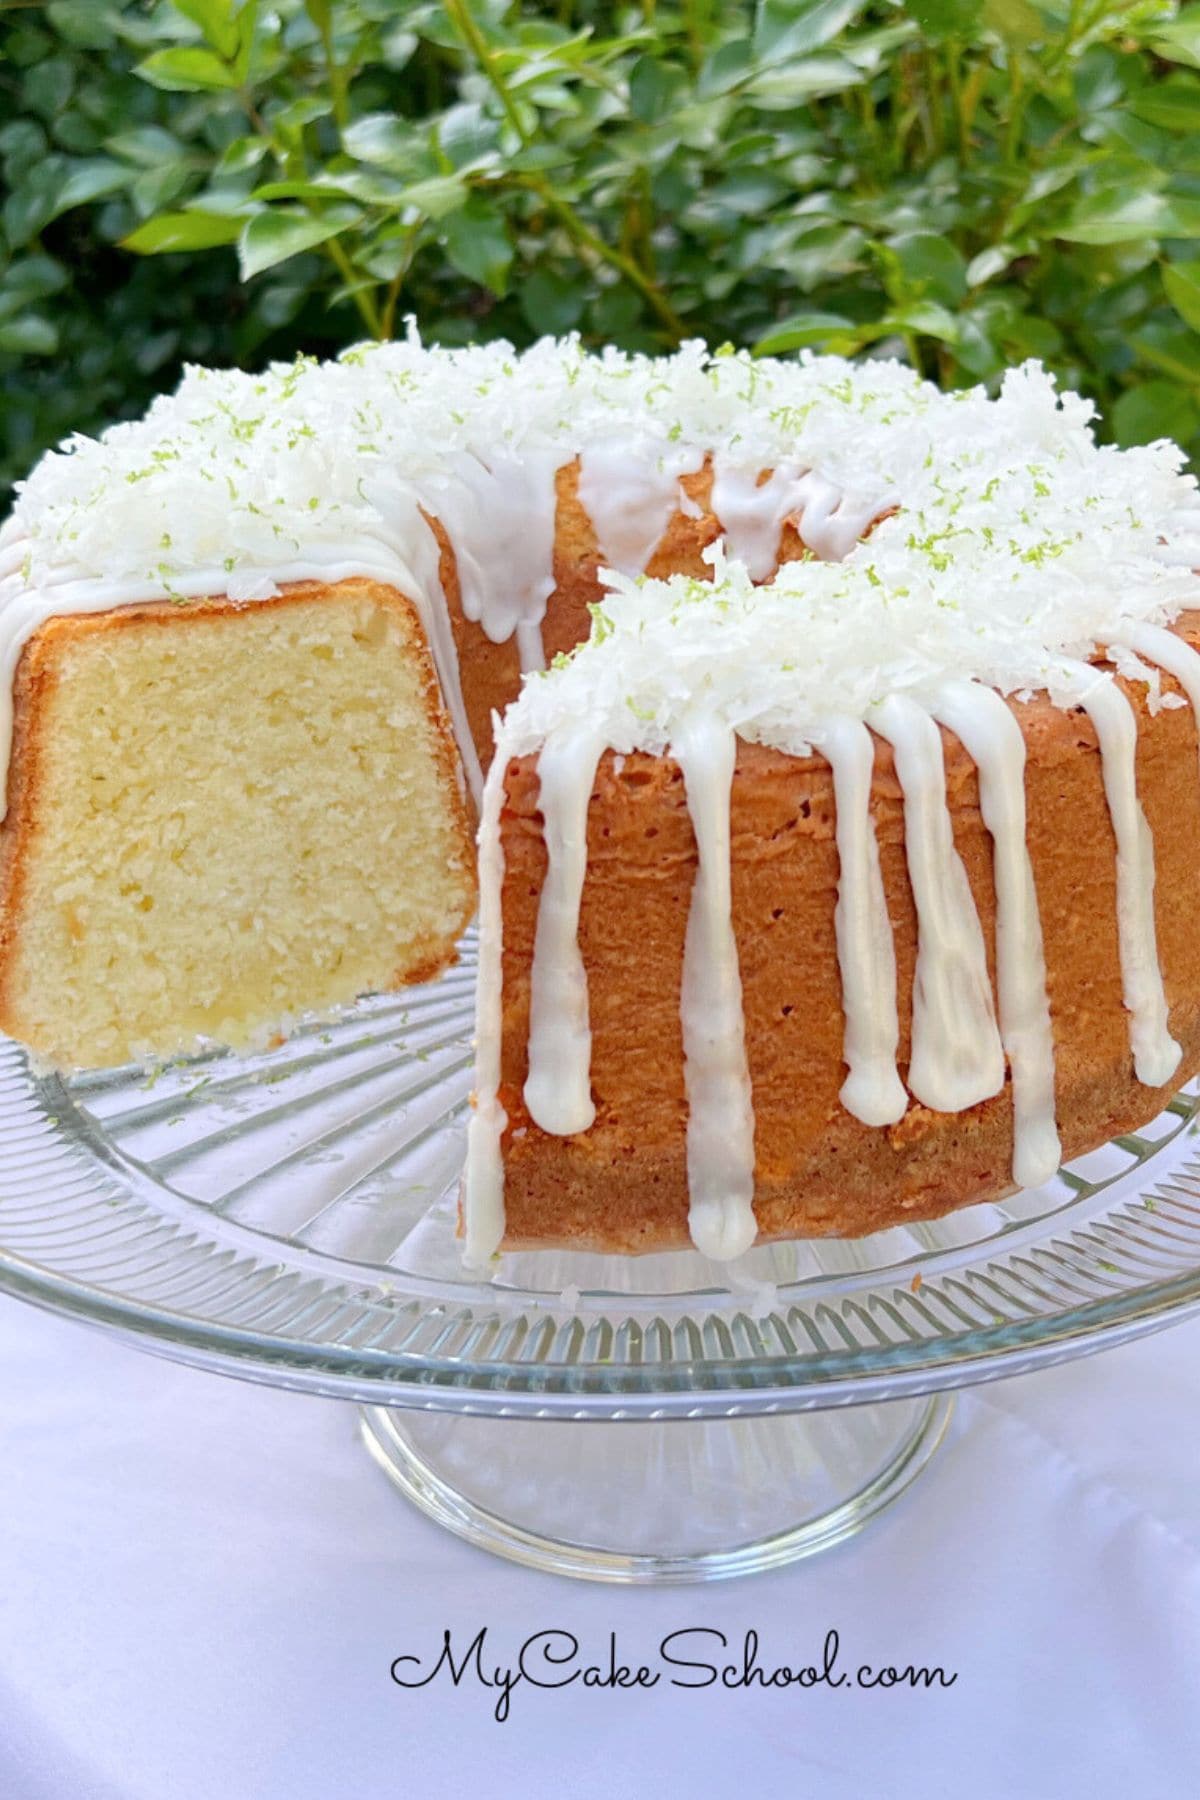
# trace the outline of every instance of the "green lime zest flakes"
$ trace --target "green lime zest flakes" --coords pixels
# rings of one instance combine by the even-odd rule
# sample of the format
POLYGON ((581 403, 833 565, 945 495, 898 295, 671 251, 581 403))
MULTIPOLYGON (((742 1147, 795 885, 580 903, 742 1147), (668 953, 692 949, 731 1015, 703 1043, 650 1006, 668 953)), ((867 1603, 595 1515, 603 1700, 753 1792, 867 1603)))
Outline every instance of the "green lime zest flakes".
POLYGON ((592 640, 596 643, 602 643, 613 634, 615 628, 603 602, 588 602, 588 611, 592 619, 592 640))

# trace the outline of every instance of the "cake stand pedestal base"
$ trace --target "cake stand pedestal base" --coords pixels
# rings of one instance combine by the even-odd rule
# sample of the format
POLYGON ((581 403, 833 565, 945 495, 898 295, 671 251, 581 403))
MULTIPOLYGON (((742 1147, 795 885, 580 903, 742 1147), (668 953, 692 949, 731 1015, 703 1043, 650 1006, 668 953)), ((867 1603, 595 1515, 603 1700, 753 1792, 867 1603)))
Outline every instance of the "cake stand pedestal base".
POLYGON ((949 1394, 817 1412, 714 1420, 574 1421, 479 1417, 372 1406, 361 1409, 362 1429, 369 1452, 406 1496, 437 1522, 481 1548, 530 1566, 579 1578, 612 1582, 670 1584, 723 1578, 771 1569, 842 1542, 903 1492, 925 1467, 945 1435, 954 1402, 949 1394))

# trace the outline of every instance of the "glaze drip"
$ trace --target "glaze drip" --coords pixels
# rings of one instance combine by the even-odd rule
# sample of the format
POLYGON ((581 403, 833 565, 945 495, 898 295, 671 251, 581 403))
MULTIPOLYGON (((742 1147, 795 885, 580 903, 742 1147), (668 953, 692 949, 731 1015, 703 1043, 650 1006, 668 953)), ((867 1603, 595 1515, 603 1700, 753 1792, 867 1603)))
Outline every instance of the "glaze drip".
POLYGON ((1004 1055, 996 1023, 984 941, 967 875, 954 844, 951 819, 946 800, 944 762, 940 732, 930 715, 907 696, 893 695, 870 709, 869 725, 891 744, 904 803, 906 856, 917 917, 917 956, 913 987, 912 1045, 907 1084, 915 1099, 939 1112, 960 1112, 998 1093, 1005 1079, 1004 1055))
POLYGON ((559 448, 528 452, 521 458, 493 452, 486 462, 478 452, 459 454, 445 473, 423 479, 416 487, 428 510, 439 518, 454 550, 464 617, 480 625, 489 639, 497 644, 516 636, 523 672, 545 667, 541 630, 546 604, 555 587, 554 558, 557 471, 569 457, 559 448))
POLYGON ((535 1123, 554 1136, 587 1131, 596 1116, 590 1090, 591 1036, 589 1022, 587 981, 578 939, 581 900, 587 865, 587 816, 603 738, 592 730, 567 726, 550 736, 539 754, 538 769, 547 869, 539 901, 531 978, 528 1076, 524 1088, 524 1100, 535 1123))
POLYGON ((592 443, 580 451, 578 496, 590 520, 606 565, 629 577, 643 573, 675 514, 691 504, 680 486, 680 478, 702 469, 705 458, 702 450, 642 441, 627 435, 592 443))
POLYGON ((1170 1035, 1155 933, 1153 841, 1136 790, 1137 725, 1131 705, 1111 675, 1079 662, 1072 669, 1078 684, 1077 702, 1090 718, 1099 741, 1103 782, 1116 842, 1117 920, 1124 1003, 1128 1013, 1136 1078, 1145 1085, 1156 1088, 1166 1083, 1179 1065, 1183 1049, 1170 1035))
POLYGON ((714 721, 697 716, 684 722, 672 741, 671 754, 683 772, 698 857, 685 941, 681 1001, 685 1086, 688 1100, 687 1165, 690 1201, 689 1226, 695 1247, 714 1260, 727 1261, 743 1253, 754 1240, 754 1126, 750 1079, 746 1060, 741 986, 732 916, 730 857, 730 794, 736 755, 734 732, 714 721))
POLYGON ((906 1112, 908 1097, 895 1065, 898 1037, 895 954, 870 803, 874 758, 873 741, 864 723, 848 718, 836 718, 826 726, 818 744, 832 771, 839 873, 835 921, 844 1014, 844 1058, 849 1072, 838 1096, 850 1114, 875 1127, 896 1123, 906 1112))
POLYGON ((1200 655, 1177 633, 1159 626, 1143 624, 1133 627, 1124 640, 1135 654, 1165 670, 1181 684, 1200 731, 1200 655))
POLYGON ((465 1264, 483 1268, 499 1250, 505 1230, 504 1172, 501 1140, 509 1119, 500 1099, 502 1028, 503 885, 505 862, 500 827, 509 757, 502 730, 483 790, 478 836, 480 897, 475 1042, 475 1088, 468 1130, 462 1206, 465 1264))
POLYGON ((978 683, 950 682, 941 687, 933 702, 934 717, 956 735, 976 765, 982 818, 994 844, 997 993, 1001 1035, 1012 1073, 1014 1124, 1013 1176, 1019 1187, 1034 1187, 1050 1179, 1060 1165, 1061 1147, 1056 1124, 1054 1051, 1038 901, 1027 843, 1024 780, 1026 754, 1023 734, 1009 707, 999 695, 978 683))
POLYGON ((711 506, 723 529, 730 556, 745 566, 754 581, 766 580, 777 567, 783 526, 793 521, 803 542, 821 560, 840 561, 850 554, 870 525, 891 502, 885 499, 854 502, 820 473, 786 462, 767 473, 748 463, 735 461, 727 454, 715 456, 711 506))

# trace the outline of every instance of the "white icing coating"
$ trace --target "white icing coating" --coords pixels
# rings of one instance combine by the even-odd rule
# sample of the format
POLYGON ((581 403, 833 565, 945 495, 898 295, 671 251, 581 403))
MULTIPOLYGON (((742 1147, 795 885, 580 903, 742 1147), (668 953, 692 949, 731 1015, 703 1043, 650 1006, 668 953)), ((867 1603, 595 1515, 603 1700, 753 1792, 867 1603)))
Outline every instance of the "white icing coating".
POLYGON ((689 498, 680 487, 680 476, 697 472, 704 464, 704 450, 639 440, 627 432, 586 446, 579 457, 579 498, 593 525, 600 550, 608 566, 627 576, 641 575, 675 514, 689 498))
POLYGON ((474 1092, 468 1131, 462 1202, 465 1264, 482 1268, 499 1250, 505 1230, 504 1172, 501 1144, 508 1118, 499 1098, 502 1040, 502 958, 503 936, 502 892, 505 865, 500 823, 509 755, 502 730, 484 787, 478 834, 480 902, 477 975, 474 1092))
POLYGON ((999 1092, 1004 1082, 1005 1060, 995 1019, 984 941, 969 882, 955 845, 945 790, 944 762, 940 733, 931 716, 908 697, 893 694, 870 710, 869 725, 892 745, 897 776, 903 794, 906 856, 917 917, 917 957, 913 983, 912 1043, 907 1082, 912 1094, 925 1105, 942 1112, 960 1112, 999 1092))
POLYGON ((714 457, 711 508, 721 525, 730 557, 745 566, 752 579, 759 582, 770 576, 777 567, 782 530, 787 519, 795 513, 795 472, 787 463, 766 474, 756 463, 735 462, 729 455, 714 457))
POLYGON ((371 484, 371 494, 398 554, 398 569, 392 580, 409 583, 404 589, 418 609, 436 669, 466 781, 478 808, 482 793, 482 770, 465 708, 458 657, 440 572, 440 552, 438 541, 413 489, 400 479, 380 476, 371 484))
POLYGON ((516 635, 523 672, 545 667, 541 630, 546 604, 555 586, 553 559, 556 515, 555 475, 565 458, 562 450, 534 448, 519 457, 499 452, 460 454, 446 471, 418 483, 422 499, 443 526, 454 550, 465 618, 479 624, 492 642, 501 643, 516 635))
POLYGON ((789 460, 767 473, 755 462, 736 461, 728 452, 715 456, 711 506, 722 526, 729 556, 745 566, 753 581, 766 580, 777 568, 783 526, 793 519, 803 541, 820 559, 838 562, 848 555, 886 503, 877 499, 865 504, 848 502, 840 489, 814 470, 800 470, 789 460))
POLYGON ((545 1131, 560 1136, 588 1130, 596 1117, 590 1089, 591 1038, 586 977, 578 940, 580 908, 587 863, 587 809, 604 740, 585 726, 577 729, 566 726, 553 733, 540 752, 538 767, 547 869, 539 900, 531 978, 528 1074, 523 1093, 531 1118, 545 1131))
POLYGON ((844 1059, 849 1070, 839 1096, 847 1111, 871 1127, 898 1122, 907 1108, 907 1094, 896 1069, 898 1027, 894 946, 870 804, 875 749, 869 731, 860 721, 838 717, 825 724, 818 745, 831 767, 834 788, 839 875, 835 920, 844 1016, 844 1059))
POLYGON ((1027 843, 1024 782, 1025 742, 1018 722, 999 694, 977 683, 947 682, 933 702, 934 716, 958 737, 977 768, 982 819, 993 840, 996 907, 996 973, 1000 1030, 1012 1073, 1014 1125, 1013 1175, 1019 1187, 1034 1187, 1050 1179, 1061 1162, 1061 1145, 1056 1125, 1054 1051, 1038 902, 1027 843))
POLYGON ((1129 1014, 1130 1038, 1137 1080, 1150 1087, 1165 1085, 1180 1063, 1183 1049, 1169 1034, 1166 1002, 1157 952, 1154 911, 1154 843, 1136 791, 1136 720, 1132 707, 1110 674, 1084 664, 1076 664, 1073 672, 1078 685, 1076 699, 1093 724, 1099 743, 1103 781, 1116 843, 1117 919, 1124 1004, 1129 1014))
POLYGON ((1178 680, 1186 695, 1200 729, 1200 654, 1178 634, 1162 627, 1142 623, 1132 629, 1127 640, 1130 648, 1135 654, 1164 669, 1178 680))
POLYGON ((741 985, 732 919, 730 857, 730 795, 737 745, 731 729, 699 714, 681 721, 670 750, 682 770, 699 857, 687 924, 681 992, 685 1087, 688 1099, 687 1166, 690 1201, 689 1226, 695 1247, 715 1260, 727 1261, 743 1253, 754 1241, 754 1118, 745 1048, 741 985))
POLYGON ((25 540, 14 531, 0 541, 0 583, 4 583, 20 574, 27 552, 25 540))
POLYGON ((839 562, 847 556, 883 508, 883 502, 856 504, 834 483, 815 470, 807 470, 795 483, 796 504, 794 509, 801 538, 820 559, 839 562))

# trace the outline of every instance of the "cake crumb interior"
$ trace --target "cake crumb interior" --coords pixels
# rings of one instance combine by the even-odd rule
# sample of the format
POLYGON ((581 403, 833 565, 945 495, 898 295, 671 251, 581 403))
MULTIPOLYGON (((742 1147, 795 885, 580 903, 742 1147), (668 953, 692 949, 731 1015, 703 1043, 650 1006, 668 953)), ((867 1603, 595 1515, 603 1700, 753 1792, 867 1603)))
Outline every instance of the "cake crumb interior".
POLYGON ((13 881, 5 1023, 59 1066, 99 1066, 192 1050, 203 1037, 243 1049, 302 1012, 320 1012, 436 971, 471 914, 475 886, 465 817, 439 724, 432 672, 413 610, 402 597, 376 583, 353 582, 234 610, 219 603, 52 622, 37 653, 41 666, 30 723, 31 779, 19 800, 30 820, 13 881))

